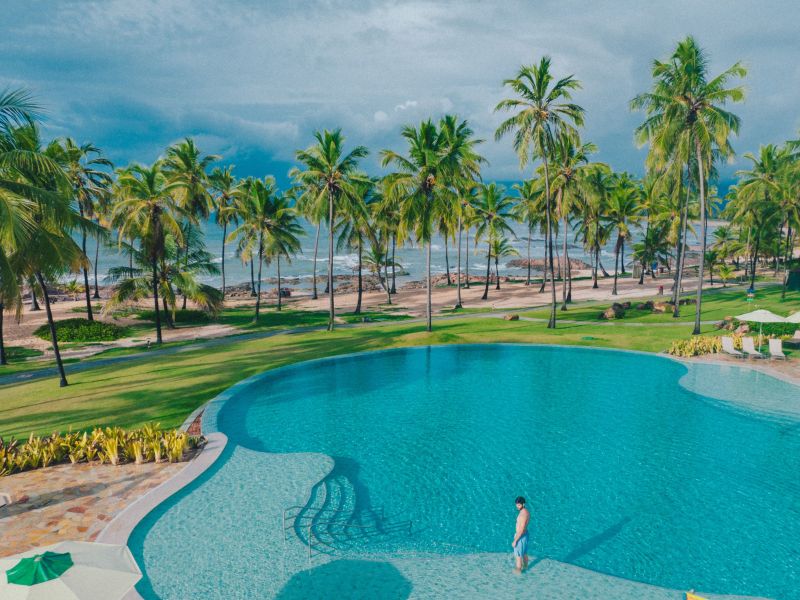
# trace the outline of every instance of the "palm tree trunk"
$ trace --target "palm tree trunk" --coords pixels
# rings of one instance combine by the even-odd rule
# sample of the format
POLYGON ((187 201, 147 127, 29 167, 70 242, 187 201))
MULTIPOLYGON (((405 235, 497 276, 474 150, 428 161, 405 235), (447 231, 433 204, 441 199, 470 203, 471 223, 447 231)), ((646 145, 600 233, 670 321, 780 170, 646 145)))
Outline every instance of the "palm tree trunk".
POLYGON ((698 278, 693 335, 700 335, 701 312, 706 246, 707 213, 705 199, 705 185, 703 168, 701 150, 699 140, 696 140, 695 145, 698 173, 699 189, 700 195, 701 247, 700 260, 698 270, 698 278))
POLYGON ((546 203, 546 215, 548 235, 549 261, 551 280, 551 312, 547 328, 556 328, 556 287, 553 260, 553 243, 551 227, 551 204, 549 174, 549 169, 546 151, 543 155, 543 161, 545 173, 546 203))
POLYGON ((329 218, 328 223, 329 227, 328 238, 328 284, 329 304, 329 320, 327 328, 328 331, 333 331, 334 327, 334 313, 335 309, 334 298, 333 275, 333 247, 334 213, 334 203, 333 192, 329 190, 328 194, 329 198, 329 218))
MULTIPOLYGON (((384 262, 385 285, 384 288, 387 294, 387 304, 392 306, 391 291, 389 281, 389 273, 388 262, 384 262)), ((380 280, 380 270, 378 274, 380 280)), ((388 255, 388 247, 386 250, 388 255)))
POLYGON ((452 282, 450 274, 449 257, 448 240, 447 235, 444 235, 445 263, 446 261, 446 280, 448 286, 452 285, 452 282))
POLYGON ((392 278, 391 289, 390 294, 397 294, 396 285, 396 235, 394 232, 392 235, 392 278))
POLYGON ((562 302, 561 311, 567 311, 567 293, 569 269, 568 249, 567 220, 565 215, 562 220, 563 224, 564 232, 563 248, 564 264, 565 269, 562 287, 562 302))
POLYGON ((622 238, 622 240, 620 252, 620 266, 621 274, 624 275, 626 274, 624 256, 624 238, 622 238))
POLYGON ((427 275, 426 280, 427 289, 426 293, 427 299, 427 310, 426 315, 427 331, 432 332, 432 300, 431 277, 431 241, 429 238, 427 241, 426 266, 427 275))
POLYGON ((31 311, 33 312, 42 310, 38 302, 35 288, 35 284, 34 280, 30 280, 29 285, 31 293, 31 311))
POLYGON ((282 294, 281 283, 280 260, 280 256, 278 253, 277 258, 277 310, 281 312, 282 306, 282 294))
POLYGON ((527 269, 526 286, 530 286, 531 282, 531 246, 532 230, 530 225, 528 230, 527 249, 527 269))
POLYGON ((595 244, 594 253, 593 251, 594 259, 593 278, 593 282, 592 289, 599 289, 598 281, 599 259, 600 248, 598 244, 595 244))
POLYGON ((64 367, 59 348, 58 343, 56 327, 51 308, 49 296, 43 276, 40 272, 36 272, 35 276, 41 287, 47 315, 48 324, 50 332, 52 345, 60 378, 60 387, 66 387, 68 384, 65 373, 64 367))
POLYGON ((457 258, 457 300, 454 309, 458 309, 462 308, 461 285, 462 285, 461 268, 462 233, 462 218, 461 209, 459 209, 458 224, 457 258))
POLYGON ((4 342, 3 327, 4 304, 0 301, 0 365, 7 365, 7 359, 4 342))
POLYGON ((542 268, 542 281, 538 293, 544 293, 548 279, 548 230, 549 229, 545 228, 544 235, 544 254, 542 268))
POLYGON ((681 293, 683 272, 685 267, 685 261, 686 239, 688 223, 688 208, 690 196, 690 187, 689 166, 687 163, 687 189, 686 200, 681 213, 681 219, 679 235, 678 257, 676 263, 676 280, 673 292, 673 301, 674 305, 673 312, 673 317, 677 319, 680 315, 680 297, 681 293))
POLYGON ((162 344, 162 334, 160 310, 159 305, 158 282, 158 275, 157 262, 155 258, 152 258, 152 280, 154 299, 154 304, 157 344, 162 344))
POLYGON ((488 293, 490 277, 491 253, 491 243, 489 243, 489 247, 487 249, 487 265, 484 292, 481 299, 485 301, 488 297, 488 293))
POLYGON ((315 239, 313 259, 312 291, 312 299, 318 299, 317 276, 317 264, 318 250, 320 234, 321 224, 321 219, 317 225, 315 239))
POLYGON ((227 231, 227 220, 223 224, 223 232, 221 254, 221 269, 222 291, 223 303, 225 296, 226 289, 225 266, 225 250, 227 231))
POLYGON ((614 280, 613 284, 612 295, 618 295, 617 288, 618 273, 619 253, 619 248, 620 246, 618 242, 616 245, 615 258, 614 280))
POLYGON ((465 255, 465 289, 470 289, 469 268, 469 235, 470 229, 469 225, 466 229, 466 233, 465 246, 466 250, 465 255))
POLYGON ((496 290, 500 290, 501 288, 500 284, 499 265, 499 259, 497 255, 496 254, 494 258, 495 262, 496 282, 496 290))
MULTIPOLYGON (((84 282, 85 299, 87 308, 87 318, 90 322, 94 320, 91 302, 91 294, 88 271, 87 267, 85 265, 82 267, 84 282)), ((88 259, 86 253, 86 239, 87 237, 85 231, 82 234, 82 244, 81 246, 83 257, 88 259)), ((83 217, 83 212, 81 208, 81 217, 83 217)))
POLYGON ((260 313, 261 291, 262 272, 263 256, 263 232, 259 233, 258 268, 258 273, 256 297, 255 312, 253 323, 258 323, 260 313))
POLYGON ((164 316, 168 329, 175 329, 175 324, 172 318, 172 314, 168 307, 166 298, 163 294, 161 297, 162 308, 163 307, 164 316))
POLYGON ((93 265, 94 286, 94 290, 93 299, 100 299, 98 280, 98 265, 99 259, 100 239, 98 235, 96 239, 95 258, 93 265))
POLYGON ((755 245, 752 259, 751 280, 750 287, 754 289, 754 283, 756 275, 756 271, 761 234, 760 233, 760 227, 756 233, 755 245))
POLYGON ((361 312, 363 291, 362 266, 362 241, 359 236, 358 245, 358 266, 357 285, 358 289, 357 292, 357 304, 355 309, 354 314, 360 314, 361 312))
POLYGON ((251 296, 254 297, 256 296, 255 276, 254 271, 254 261, 251 255, 250 262, 250 266, 251 288, 251 296))
POLYGON ((791 224, 791 222, 787 221, 788 225, 784 255, 784 275, 782 285, 781 299, 785 299, 788 281, 788 271, 789 265, 792 259, 792 240, 793 234, 791 224))

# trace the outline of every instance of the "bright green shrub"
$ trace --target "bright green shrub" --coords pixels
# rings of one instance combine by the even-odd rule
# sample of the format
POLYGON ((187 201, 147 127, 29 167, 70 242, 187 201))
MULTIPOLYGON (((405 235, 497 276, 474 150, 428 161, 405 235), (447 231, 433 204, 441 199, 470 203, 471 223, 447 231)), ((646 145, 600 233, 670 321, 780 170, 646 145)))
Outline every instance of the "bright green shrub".
MULTIPOLYGON (((59 342, 89 342, 112 341, 124 337, 127 332, 126 328, 114 324, 80 318, 72 318, 56 322, 56 334, 59 342)), ((34 335, 45 340, 50 341, 50 332, 48 324, 44 324, 34 331, 34 335)))
MULTIPOLYGON (((674 341, 667 351, 668 354, 681 357, 689 357, 715 353, 719 353, 722 349, 721 337, 717 336, 693 336, 692 338, 674 341)), ((742 347, 742 335, 733 334, 734 347, 738 349, 742 347)))

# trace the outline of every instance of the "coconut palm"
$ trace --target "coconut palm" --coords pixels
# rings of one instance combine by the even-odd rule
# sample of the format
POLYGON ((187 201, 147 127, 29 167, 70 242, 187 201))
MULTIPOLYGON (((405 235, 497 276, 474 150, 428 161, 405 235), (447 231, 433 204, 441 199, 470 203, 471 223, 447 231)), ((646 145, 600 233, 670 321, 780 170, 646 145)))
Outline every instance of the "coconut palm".
POLYGON ((221 292, 224 299, 226 291, 225 253, 227 230, 230 225, 236 225, 238 221, 235 205, 235 200, 239 184, 233 173, 233 165, 223 168, 217 167, 209 174, 209 184, 212 191, 217 224, 222 227, 221 263, 221 292))
POLYGON ((413 230, 417 241, 426 247, 426 330, 432 331, 431 264, 431 243, 437 202, 454 203, 452 184, 469 174, 476 177, 479 169, 480 158, 473 148, 480 141, 472 139, 472 132, 465 120, 452 126, 446 122, 455 120, 451 117, 444 117, 438 126, 431 120, 423 121, 418 127, 404 126, 401 134, 408 144, 408 153, 406 157, 390 150, 382 150, 382 166, 394 166, 399 170, 386 176, 390 190, 400 192, 402 221, 406 230, 413 230), (451 129, 457 129, 462 132, 457 135, 452 134, 451 129))
POLYGON ((213 200, 209 183, 208 170, 213 162, 217 161, 220 157, 216 155, 204 155, 190 137, 169 147, 163 162, 163 170, 172 182, 178 184, 176 195, 185 214, 207 218, 210 214, 213 207, 213 200))
MULTIPOLYGON (((512 214, 515 220, 528 226, 526 239, 527 245, 527 268, 526 287, 531 284, 532 261, 531 256, 531 245, 533 236, 537 228, 540 232, 545 228, 544 221, 545 212, 543 187, 540 179, 529 179, 520 184, 515 184, 511 187, 516 191, 518 196, 512 209, 512 214)), ((547 272, 543 268, 543 273, 547 272)))
POLYGON ((551 58, 545 55, 537 65, 523 66, 514 78, 505 80, 504 84, 514 92, 516 97, 503 100, 495 107, 495 111, 515 111, 514 115, 502 122, 494 134, 498 140, 508 133, 514 132, 513 146, 518 155, 521 170, 532 160, 541 159, 544 170, 547 250, 552 283, 551 296, 551 311, 548 328, 556 327, 556 298, 551 217, 552 213, 550 181, 550 165, 555 137, 561 133, 576 134, 576 127, 583 125, 583 108, 571 102, 571 92, 580 88, 580 83, 570 75, 555 82, 551 70, 551 58))
POLYGON ((490 255, 494 258, 495 264, 495 271, 497 275, 496 285, 495 289, 500 291, 499 259, 512 256, 518 256, 519 252, 512 246, 507 237, 500 237, 492 240, 490 255))
POLYGON ((164 162, 159 160, 149 167, 136 164, 124 169, 119 170, 115 190, 116 201, 113 211, 112 219, 118 230, 120 239, 136 239, 150 269, 150 282, 153 296, 156 330, 156 343, 162 344, 162 328, 159 307, 159 290, 161 279, 159 275, 159 266, 165 257, 167 236, 171 236, 174 241, 180 245, 184 243, 182 230, 180 225, 181 219, 187 216, 185 205, 178 200, 178 191, 184 189, 181 182, 170 180, 164 170, 164 162))
MULTIPOLYGON (((494 183, 486 185, 480 186, 476 200, 476 211, 481 220, 476 229, 475 240, 476 245, 485 240, 487 244, 487 266, 484 292, 482 296, 483 301, 488 298, 491 260, 495 259, 496 269, 499 265, 498 258, 492 251, 499 249, 507 250, 506 236, 514 234, 509 222, 514 218, 511 212, 514 200, 506 195, 504 187, 494 183), (505 241, 505 246, 501 243, 505 241)), ((499 270, 497 276, 497 289, 499 289, 499 270)))
POLYGON ((294 256, 301 251, 301 245, 299 237, 303 234, 303 230, 299 223, 296 210, 290 206, 290 195, 278 192, 274 195, 271 209, 272 215, 272 222, 269 227, 265 245, 264 253, 267 263, 276 262, 277 276, 277 311, 282 310, 282 298, 281 275, 280 267, 282 257, 289 264, 294 256))
POLYGON ((327 204, 328 240, 328 277, 329 311, 328 331, 333 331, 335 313, 333 275, 334 226, 340 210, 346 212, 346 207, 357 195, 355 185, 359 182, 365 182, 369 179, 357 171, 359 160, 367 156, 368 150, 363 146, 358 146, 345 155, 344 148, 345 139, 339 129, 332 131, 324 130, 315 132, 314 136, 316 143, 305 150, 297 151, 296 158, 304 167, 291 169, 290 175, 303 192, 311 196, 306 201, 313 205, 317 205, 324 200, 327 204))
POLYGON ((339 234, 337 245, 338 250, 355 250, 357 254, 357 302, 353 314, 360 314, 362 305, 363 291, 363 254, 368 241, 374 234, 370 218, 371 212, 370 205, 377 202, 373 194, 374 182, 367 180, 355 183, 355 190, 356 194, 348 204, 346 213, 341 216, 338 226, 339 234))
MULTIPOLYGON (((58 141, 58 161, 64 165, 64 169, 69 179, 80 216, 92 220, 96 218, 98 213, 97 206, 107 195, 112 182, 111 175, 106 171, 114 168, 110 160, 102 156, 100 149, 91 143, 86 143, 79 145, 70 137, 58 141)), ((84 266, 83 271, 84 287, 87 315, 89 322, 94 320, 89 282, 88 267, 84 266)), ((81 247, 83 254, 87 257, 87 231, 83 230, 81 234, 81 247)))
MULTIPOLYGON (((670 160, 679 161, 691 168, 689 156, 693 156, 699 195, 701 234, 701 257, 705 255, 707 210, 706 201, 706 188, 708 172, 716 157, 728 158, 734 154, 729 141, 730 135, 738 133, 740 121, 737 116, 723 108, 726 104, 740 102, 744 100, 744 89, 740 86, 728 87, 732 80, 746 76, 746 68, 738 62, 717 76, 710 76, 707 55, 690 35, 680 42, 667 61, 655 61, 652 72, 655 81, 651 92, 637 96, 632 102, 632 108, 645 110, 647 119, 636 131, 639 142, 649 141, 653 158, 663 164, 670 160)), ((701 259, 699 267, 694 329, 692 334, 699 335, 703 285, 704 265, 701 259)))
POLYGON ((612 295, 618 295, 617 285, 621 255, 624 263, 624 249, 625 241, 631 237, 631 227, 638 222, 641 212, 640 196, 638 188, 632 182, 628 176, 623 175, 618 177, 608 201, 606 212, 609 222, 616 230, 614 282, 612 291, 612 295))
POLYGON ((598 273, 601 268, 600 254, 602 246, 608 241, 612 228, 609 224, 606 216, 608 201, 614 187, 614 179, 612 171, 607 165, 597 164, 586 173, 580 205, 578 212, 578 234, 583 241, 584 248, 594 258, 592 267, 593 289, 598 289, 598 273))

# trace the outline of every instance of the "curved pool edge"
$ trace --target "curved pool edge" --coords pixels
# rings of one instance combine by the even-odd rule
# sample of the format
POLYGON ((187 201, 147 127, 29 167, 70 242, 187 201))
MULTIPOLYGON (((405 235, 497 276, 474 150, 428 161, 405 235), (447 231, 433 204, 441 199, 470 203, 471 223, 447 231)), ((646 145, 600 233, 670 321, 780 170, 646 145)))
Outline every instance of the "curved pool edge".
MULTIPOLYGON (((180 472, 130 505, 105 527, 98 538, 98 542, 126 544, 131 533, 142 520, 157 507, 197 478, 215 463, 227 445, 228 437, 219 430, 219 416, 224 406, 244 388, 261 379, 272 376, 283 370, 323 362, 356 357, 362 355, 388 352, 422 350, 433 348, 456 346, 476 347, 507 346, 577 349, 645 355, 670 360, 684 366, 689 373, 693 365, 701 364, 731 367, 744 371, 754 371, 795 386, 800 386, 800 381, 771 372, 756 365, 744 364, 732 364, 722 361, 693 361, 660 353, 605 347, 563 344, 548 344, 517 342, 486 342, 482 343, 454 344, 450 343, 393 347, 338 354, 290 363, 254 374, 236 383, 193 411, 185 423, 190 423, 202 412, 201 428, 208 442, 201 453, 196 457, 180 472)), ((683 598, 685 591, 624 578, 551 559, 543 559, 562 571, 565 583, 569 583, 576 573, 582 572, 598 580, 609 580, 619 586, 619 598, 638 597, 645 590, 651 590, 659 598, 683 598)), ((705 593, 704 597, 717 600, 768 600, 762 597, 705 593)), ((400 563, 426 559, 425 553, 409 553, 390 561, 400 563)), ((133 588, 123 600, 142 600, 142 596, 133 588)), ((499 561, 506 554, 482 553, 473 556, 493 557, 499 561)), ((365 560, 380 560, 381 554, 363 553, 365 560)), ((453 557, 438 556, 429 558, 440 558, 445 561, 453 557)), ((459 555, 463 558, 474 555, 459 555)), ((723 401, 734 403, 734 399, 723 401)), ((341 560, 333 557, 332 561, 341 560)))

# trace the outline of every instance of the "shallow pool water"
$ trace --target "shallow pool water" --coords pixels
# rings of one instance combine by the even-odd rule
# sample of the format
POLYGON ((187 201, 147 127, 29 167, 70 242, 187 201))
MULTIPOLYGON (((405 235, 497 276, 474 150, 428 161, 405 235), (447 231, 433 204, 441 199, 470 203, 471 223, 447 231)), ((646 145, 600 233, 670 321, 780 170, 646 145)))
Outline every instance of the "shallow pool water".
MULTIPOLYGON (((220 410, 216 426, 229 437, 229 446, 219 463, 189 489, 155 511, 135 531, 130 545, 146 572, 145 595, 171 597, 223 588, 233 597, 247 597, 254 585, 237 574, 256 570, 261 592, 291 597, 287 578, 305 565, 280 543, 303 547, 310 538, 315 556, 353 559, 378 552, 395 556, 510 553, 517 495, 525 495, 533 512, 530 553, 600 572, 670 588, 800 599, 800 421, 788 415, 756 411, 691 391, 679 383, 688 369, 676 361, 644 354, 574 348, 484 345, 392 350, 303 364, 269 373, 242 388, 220 410), (210 545, 189 560, 176 556, 188 542, 210 545), (306 506, 291 512, 286 537, 282 536, 282 510, 293 505, 306 506)), ((738 391, 757 399, 764 378, 743 370, 736 373, 738 391)), ((798 394, 797 387, 770 379, 769 394, 798 394)), ((703 367, 703 378, 730 379, 724 368, 703 367)))

